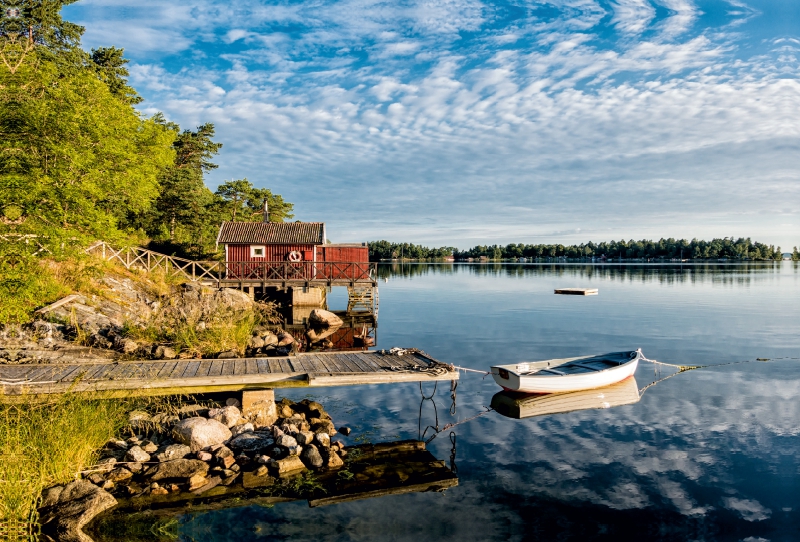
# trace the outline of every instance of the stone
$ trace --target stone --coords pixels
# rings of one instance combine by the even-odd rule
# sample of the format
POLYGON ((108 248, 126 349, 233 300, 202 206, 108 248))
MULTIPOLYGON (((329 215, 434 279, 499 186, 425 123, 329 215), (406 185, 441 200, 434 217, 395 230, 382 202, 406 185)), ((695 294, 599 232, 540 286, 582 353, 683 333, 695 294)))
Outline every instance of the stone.
POLYGON ((247 347, 251 349, 258 350, 263 348, 267 345, 261 336, 255 335, 248 340, 247 347))
POLYGON ((341 441, 335 440, 337 441, 331 441, 331 447, 334 448, 334 447, 340 450, 343 449, 344 449, 345 446, 343 442, 341 441))
POLYGON ((345 426, 338 428, 338 432, 345 436, 346 436, 350 435, 351 431, 351 430, 349 427, 345 426))
POLYGON ((238 424, 231 428, 231 432, 233 437, 235 437, 241 434, 249 432, 252 432, 256 429, 252 423, 246 422, 248 423, 238 424))
POLYGON ((231 438, 231 433, 227 426, 216 420, 209 419, 198 417, 192 417, 178 422, 174 427, 172 433, 175 440, 190 447, 192 451, 197 451, 209 446, 224 442, 231 438))
POLYGON ((125 459, 131 462, 149 462, 151 457, 148 453, 143 450, 140 446, 137 445, 132 447, 126 452, 125 459))
POLYGON ((261 333, 261 338, 264 342, 264 345, 267 346, 277 345, 279 341, 278 337, 273 332, 267 331, 261 333))
POLYGON ((105 471, 107 472, 114 469, 117 462, 117 459, 113 457, 103 458, 105 459, 100 460, 96 466, 97 470, 105 471))
POLYGON ((234 350, 226 350, 228 351, 219 352, 216 356, 217 359, 227 359, 238 358, 239 356, 238 352, 234 350))
POLYGON ((239 408, 241 407, 241 401, 233 397, 226 399, 226 406, 233 406, 239 408))
POLYGON ((329 327, 320 329, 316 328, 312 328, 306 331, 306 335, 311 343, 317 343, 324 340, 328 337, 332 335, 340 328, 337 327, 329 327))
POLYGON ((339 456, 338 454, 333 451, 331 451, 329 455, 327 460, 326 467, 330 469, 336 469, 340 468, 344 466, 344 462, 339 456))
POLYGON ((129 424, 136 424, 144 422, 149 422, 152 418, 147 412, 139 410, 135 410, 128 413, 128 418, 129 424))
POLYGON ((127 463, 126 468, 135 474, 142 472, 144 465, 140 462, 130 462, 132 463, 127 463))
POLYGON ((299 445, 295 445, 297 446, 292 446, 286 447, 287 450, 289 455, 300 455, 303 449, 303 447, 299 445))
POLYGON ((336 453, 338 453, 341 458, 347 457, 346 456, 348 452, 343 448, 342 448, 336 453))
POLYGON ((303 445, 311 444, 314 440, 315 435, 311 432, 306 432, 300 431, 302 432, 298 432, 295 438, 298 444, 303 445))
POLYGON ((298 444, 297 440, 293 437, 287 434, 285 434, 275 439, 275 443, 281 446, 288 447, 286 448, 297 446, 298 444))
POLYGON ((39 508, 39 518, 43 533, 61 542, 91 542, 91 538, 82 532, 82 528, 98 515, 117 504, 116 499, 106 491, 86 480, 76 480, 66 485, 55 497, 51 494, 50 498, 41 504, 48 504, 39 508))
POLYGON ((158 461, 163 462, 178 459, 182 459, 191 453, 191 449, 189 446, 182 444, 173 444, 166 447, 164 451, 155 455, 155 457, 158 461))
POLYGON ((127 480, 133 477, 133 473, 126 468, 119 467, 113 470, 105 475, 105 480, 116 483, 127 480))
POLYGON ((115 488, 115 484, 113 481, 109 480, 105 480, 102 485, 101 488, 107 491, 113 490, 115 488))
POLYGON ((208 418, 220 422, 229 428, 235 426, 241 417, 241 411, 235 406, 227 406, 217 409, 212 409, 208 411, 208 418))
POLYGON ((155 487, 150 490, 151 495, 167 495, 169 494, 169 490, 165 488, 159 487, 155 487))
POLYGON ((173 348, 169 347, 163 347, 162 353, 160 357, 160 359, 172 360, 173 359, 177 358, 177 353, 173 348))
POLYGON ((291 418, 295 413, 290 406, 283 404, 279 404, 281 405, 276 405, 277 410, 277 414, 279 418, 291 418))
POLYGON ((137 436, 132 436, 126 440, 126 444, 127 443, 129 447, 138 445, 141 443, 141 439, 137 436))
POLYGON ((205 476, 209 469, 209 465, 206 462, 195 459, 177 459, 155 465, 148 470, 146 474, 152 482, 167 479, 183 478, 187 479, 199 474, 205 476))
POLYGON ((300 454, 300 458, 306 466, 316 468, 321 468, 324 463, 323 459, 317 448, 312 444, 311 445, 305 446, 300 454))
POLYGON ((336 430, 333 424, 330 420, 322 420, 318 418, 311 419, 311 430, 315 433, 325 433, 329 435, 329 436, 335 434, 336 430))
POLYGON ((96 485, 98 485, 102 486, 105 481, 105 480, 101 474, 97 473, 93 473, 87 477, 87 479, 96 485))
POLYGON ((113 345, 115 349, 125 354, 129 355, 134 353, 138 350, 140 346, 137 342, 132 339, 120 336, 116 336, 113 342, 113 345))
POLYGON ((287 346, 292 345, 295 341, 294 337, 290 334, 282 331, 277 334, 278 343, 277 341, 277 346, 287 346))
POLYGON ((230 448, 245 452, 258 452, 274 444, 274 440, 270 434, 262 432, 246 432, 230 440, 228 444, 230 448))
POLYGON ((298 427, 294 424, 286 424, 286 423, 280 426, 280 427, 284 434, 295 436, 299 431, 298 427))
POLYGON ((211 461, 213 459, 213 455, 210 453, 205 451, 201 451, 196 453, 196 457, 197 459, 202 461, 207 462, 211 461))
POLYGON ((270 486, 275 483, 275 478, 267 475, 269 470, 267 467, 262 465, 257 471, 243 473, 242 484, 244 488, 249 489, 270 486))
POLYGON ((330 437, 327 433, 321 432, 314 435, 314 441, 320 446, 326 448, 330 447, 330 437))
POLYGON ((298 456, 290 456, 279 460, 270 460, 269 466, 277 470, 278 475, 284 475, 297 472, 305 469, 305 466, 298 456))
POLYGON ((266 455, 259 455, 257 456, 256 457, 256 461, 258 464, 265 465, 269 463, 272 459, 270 456, 266 455))
POLYGON ((106 443, 106 447, 108 448, 120 450, 127 450, 129 446, 125 441, 121 440, 111 440, 106 443))
POLYGON ((242 416, 252 423, 256 427, 263 427, 272 425, 277 421, 278 417, 273 390, 249 390, 242 392, 242 406, 241 408, 242 416))
MULTIPOLYGON (((189 490, 194 494, 197 495, 201 494, 217 486, 222 482, 222 478, 218 476, 214 476, 210 478, 202 478, 202 484, 198 486, 193 488, 192 480, 190 480, 189 490)), ((197 483, 200 483, 200 480, 198 479, 197 483)))
POLYGON ((157 451, 159 447, 156 443, 155 443, 151 441, 147 440, 142 443, 141 447, 146 453, 151 454, 157 451))
POLYGON ((234 454, 231 449, 223 445, 216 449, 213 453, 214 457, 219 460, 229 457, 233 458, 234 454))
POLYGON ((228 469, 235 464, 235 459, 232 455, 230 456, 224 457, 218 460, 218 464, 226 469, 228 469))
POLYGON ((308 320, 311 327, 325 329, 333 327, 341 327, 344 323, 341 318, 329 311, 322 309, 313 309, 310 314, 308 320))

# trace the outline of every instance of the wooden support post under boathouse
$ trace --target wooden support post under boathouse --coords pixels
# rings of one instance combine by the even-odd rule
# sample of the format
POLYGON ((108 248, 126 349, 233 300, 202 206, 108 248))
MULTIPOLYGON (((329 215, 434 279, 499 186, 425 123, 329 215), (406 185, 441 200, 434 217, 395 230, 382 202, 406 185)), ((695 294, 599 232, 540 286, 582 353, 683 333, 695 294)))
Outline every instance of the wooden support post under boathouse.
POLYGON ((7 400, 26 394, 43 395, 69 392, 91 392, 104 397, 125 397, 137 395, 162 395, 257 390, 287 387, 314 387, 447 380, 458 380, 459 374, 455 367, 440 362, 418 350, 407 350, 399 355, 384 351, 302 353, 284 357, 252 358, 126 361, 92 361, 64 364, 0 365, 0 398, 7 400))

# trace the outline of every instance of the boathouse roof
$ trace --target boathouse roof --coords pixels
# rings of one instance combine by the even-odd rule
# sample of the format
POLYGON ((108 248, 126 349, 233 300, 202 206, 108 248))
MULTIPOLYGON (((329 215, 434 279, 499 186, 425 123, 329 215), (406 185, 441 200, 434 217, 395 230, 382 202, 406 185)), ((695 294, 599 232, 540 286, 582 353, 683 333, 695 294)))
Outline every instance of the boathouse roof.
POLYGON ((320 222, 290 222, 286 223, 268 222, 222 222, 217 239, 217 244, 309 244, 320 245, 325 244, 325 224, 320 222))

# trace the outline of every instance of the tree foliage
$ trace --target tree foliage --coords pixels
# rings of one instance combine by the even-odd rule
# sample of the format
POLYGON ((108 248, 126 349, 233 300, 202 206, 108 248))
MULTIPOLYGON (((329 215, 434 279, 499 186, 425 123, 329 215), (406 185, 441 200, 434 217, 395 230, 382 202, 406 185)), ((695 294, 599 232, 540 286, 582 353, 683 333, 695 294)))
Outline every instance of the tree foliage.
POLYGON ((452 255, 457 259, 478 259, 482 257, 490 259, 563 259, 578 260, 596 258, 606 258, 630 260, 681 259, 723 259, 735 261, 754 260, 780 260, 782 256, 780 247, 754 242, 749 238, 725 238, 708 241, 693 239, 693 241, 670 239, 630 241, 590 242, 577 245, 549 244, 537 244, 479 245, 463 251, 451 247, 429 248, 406 243, 391 243, 387 241, 370 242, 370 259, 375 261, 400 257, 401 247, 406 258, 421 259, 435 259, 452 255))

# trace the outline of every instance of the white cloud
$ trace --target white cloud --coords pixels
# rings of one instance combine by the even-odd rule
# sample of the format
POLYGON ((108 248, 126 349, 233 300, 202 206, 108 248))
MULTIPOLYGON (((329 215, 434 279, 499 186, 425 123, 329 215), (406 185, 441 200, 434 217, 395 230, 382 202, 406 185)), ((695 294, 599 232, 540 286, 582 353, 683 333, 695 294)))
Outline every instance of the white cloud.
POLYGON ((131 80, 147 100, 142 107, 161 110, 185 126, 211 120, 225 146, 212 181, 245 176, 261 184, 268 184, 298 205, 299 217, 325 220, 354 240, 368 228, 372 236, 413 236, 411 240, 466 245, 477 239, 499 242, 541 240, 569 231, 582 238, 625 229, 625 237, 651 235, 719 236, 737 232, 791 246, 791 228, 770 223, 770 214, 742 223, 743 212, 771 212, 778 196, 787 210, 800 207, 798 157, 800 95, 797 43, 776 40, 771 51, 746 59, 738 55, 737 35, 696 29, 700 8, 691 0, 622 0, 609 6, 592 0, 552 0, 557 17, 538 18, 535 8, 524 18, 497 25, 493 10, 477 2, 412 2, 400 4, 374 0, 349 0, 340 3, 310 2, 272 6, 249 0, 232 7, 208 0, 168 6, 153 2, 125 9, 125 24, 114 18, 122 5, 94 0, 91 17, 110 17, 89 26, 88 41, 104 40, 113 26, 135 60, 131 80), (364 204, 358 216, 343 217, 328 201, 347 201, 353 188, 360 188, 364 204), (608 23, 624 35, 611 46, 603 45, 608 23), (649 210, 634 225, 619 211, 632 208, 649 210), (324 184, 329 197, 319 201, 317 182, 324 184), (181 50, 188 51, 182 57, 160 60, 181 50), (490 226, 476 223, 478 217, 492 218, 490 226), (710 209, 706 204, 710 196, 721 204, 710 209), (395 211, 387 221, 383 210, 395 211))

